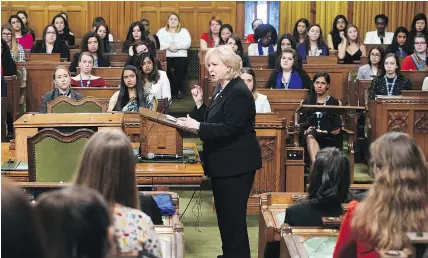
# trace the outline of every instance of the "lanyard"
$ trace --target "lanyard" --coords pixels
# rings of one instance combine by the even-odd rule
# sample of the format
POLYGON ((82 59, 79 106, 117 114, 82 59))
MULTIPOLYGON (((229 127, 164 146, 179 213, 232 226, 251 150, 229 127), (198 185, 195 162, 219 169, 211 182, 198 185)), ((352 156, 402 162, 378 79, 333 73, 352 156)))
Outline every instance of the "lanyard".
POLYGON ((396 79, 397 81, 397 77, 395 74, 395 76, 392 83, 389 83, 387 79, 387 77, 385 74, 384 78, 387 90, 387 94, 388 96, 392 96, 393 91, 395 87, 396 79))
POLYGON ((284 85, 284 89, 289 89, 289 87, 291 80, 292 74, 291 72, 287 82, 285 82, 284 77, 282 77, 282 81, 284 85))
MULTIPOLYGON (((86 87, 90 87, 90 85, 91 75, 89 75, 86 85, 86 87)), ((81 74, 80 75, 80 83, 81 87, 85 87, 83 85, 83 82, 81 74)))

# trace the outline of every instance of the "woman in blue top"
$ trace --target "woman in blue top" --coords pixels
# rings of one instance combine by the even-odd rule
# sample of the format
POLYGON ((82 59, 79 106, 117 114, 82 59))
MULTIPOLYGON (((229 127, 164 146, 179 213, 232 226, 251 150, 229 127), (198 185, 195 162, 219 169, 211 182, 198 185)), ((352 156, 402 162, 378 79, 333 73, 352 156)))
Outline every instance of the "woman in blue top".
POLYGON ((404 27, 398 27, 395 32, 394 35, 392 42, 386 49, 386 53, 392 53, 396 54, 399 58, 404 58, 413 52, 412 49, 409 37, 409 33, 407 29, 404 27))
POLYGON ((282 53, 276 60, 276 70, 272 72, 267 84, 267 88, 278 89, 311 89, 311 80, 309 76, 301 69, 299 69, 298 65, 297 54, 295 50, 291 48, 286 48, 282 53))
POLYGON ((304 43, 299 45, 298 50, 298 52, 302 60, 306 60, 307 55, 308 56, 328 56, 329 54, 329 50, 326 44, 324 43, 323 38, 322 31, 320 25, 316 24, 310 26, 308 31, 307 33, 308 37, 306 38, 304 43))

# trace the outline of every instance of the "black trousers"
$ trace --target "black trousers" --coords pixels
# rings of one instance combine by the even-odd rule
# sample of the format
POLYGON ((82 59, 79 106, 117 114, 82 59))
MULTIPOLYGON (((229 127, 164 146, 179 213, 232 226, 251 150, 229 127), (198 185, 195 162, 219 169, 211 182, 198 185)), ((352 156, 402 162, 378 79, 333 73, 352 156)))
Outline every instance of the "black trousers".
POLYGON ((171 90, 171 94, 175 94, 179 91, 183 91, 183 85, 186 78, 187 70, 187 64, 188 60, 187 57, 176 57, 172 58, 168 57, 167 60, 167 75, 170 82, 171 90))
POLYGON ((222 243, 223 257, 227 258, 231 257, 236 258, 250 258, 250 249, 247 228, 246 216, 247 212, 247 205, 251 189, 254 181, 255 171, 250 172, 229 177, 220 178, 216 177, 211 178, 216 211, 222 243))

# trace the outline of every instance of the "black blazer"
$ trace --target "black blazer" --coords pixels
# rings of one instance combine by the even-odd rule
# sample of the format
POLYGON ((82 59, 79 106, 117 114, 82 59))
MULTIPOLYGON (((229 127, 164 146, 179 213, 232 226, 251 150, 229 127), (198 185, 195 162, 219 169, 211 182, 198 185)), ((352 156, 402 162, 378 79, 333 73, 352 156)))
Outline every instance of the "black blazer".
MULTIPOLYGON (((311 79, 310 78, 304 70, 296 70, 300 77, 302 81, 302 88, 305 89, 311 89, 312 83, 311 79)), ((275 89, 276 87, 277 72, 276 70, 272 72, 269 78, 267 83, 266 88, 271 88, 275 89)))
MULTIPOLYGON (((58 42, 55 42, 52 52, 53 53, 60 53, 60 57, 65 59, 66 57, 67 61, 70 61, 70 53, 69 49, 67 45, 64 41, 59 40, 58 42)), ((46 45, 40 40, 38 40, 33 46, 30 52, 33 53, 46 53, 46 45)))
MULTIPOLYGON (((98 67, 110 67, 111 65, 110 61, 108 56, 98 56, 98 67)), ((80 52, 76 53, 75 53, 74 57, 69 67, 70 72, 77 72, 78 61, 80 56, 80 52)))
POLYGON ((290 226, 323 226, 321 218, 324 217, 337 217, 342 214, 342 210, 341 203, 335 204, 325 204, 313 203, 309 200, 305 200, 300 203, 295 204, 285 210, 286 214, 285 218, 284 223, 288 223, 290 226))
POLYGON ((262 163, 261 158, 261 153, 254 128, 256 115, 254 98, 244 82, 238 77, 229 82, 227 86, 218 95, 211 103, 208 107, 203 105, 198 109, 195 107, 191 115, 195 119, 201 122, 198 134, 203 143, 203 152, 204 168, 205 174, 211 177, 225 177, 252 172, 261 168, 262 163))
MULTIPOLYGON (((56 88, 52 90, 45 93, 45 94, 42 98, 41 108, 40 109, 40 113, 47 113, 47 103, 53 100, 59 96, 59 90, 56 88)), ((84 96, 84 95, 80 93, 73 90, 71 90, 71 99, 75 100, 79 100, 83 98, 84 96)))
POLYGON ((75 44, 75 36, 71 34, 69 33, 71 32, 67 33, 60 34, 56 37, 58 38, 65 42, 68 46, 74 46, 75 44))

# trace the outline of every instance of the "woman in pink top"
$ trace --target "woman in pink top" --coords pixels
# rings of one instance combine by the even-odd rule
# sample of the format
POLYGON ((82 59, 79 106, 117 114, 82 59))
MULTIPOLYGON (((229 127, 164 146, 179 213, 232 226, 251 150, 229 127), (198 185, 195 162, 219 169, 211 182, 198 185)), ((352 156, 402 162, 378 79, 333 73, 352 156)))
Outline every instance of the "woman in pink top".
POLYGON ((15 32, 15 36, 18 43, 25 49, 30 49, 33 47, 34 43, 32 35, 28 32, 23 22, 20 17, 16 15, 12 15, 9 19, 9 24, 11 24, 15 32))

